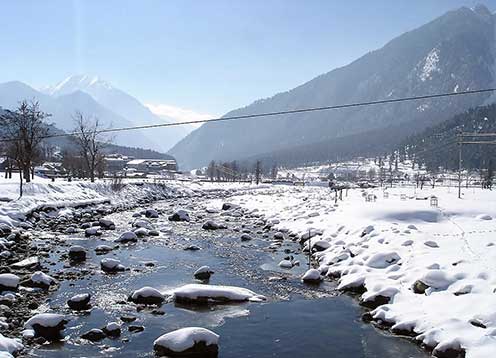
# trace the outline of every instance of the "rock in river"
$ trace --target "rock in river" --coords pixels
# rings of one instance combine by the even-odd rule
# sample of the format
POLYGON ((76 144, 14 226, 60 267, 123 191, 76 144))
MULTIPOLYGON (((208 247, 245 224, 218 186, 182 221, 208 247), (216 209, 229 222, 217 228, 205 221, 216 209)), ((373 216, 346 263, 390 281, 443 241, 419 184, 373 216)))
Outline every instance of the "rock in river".
POLYGON ((207 329, 198 327, 187 327, 170 332, 161 336, 154 341, 154 350, 158 356, 179 357, 197 356, 200 357, 217 357, 218 353, 218 344, 219 336, 213 332, 207 329))
POLYGON ((37 314, 29 319, 24 326, 26 329, 30 329, 34 330, 34 337, 42 337, 50 341, 55 341, 60 340, 63 336, 62 332, 68 322, 68 321, 64 315, 51 313, 44 313, 40 314, 37 314))
POLYGON ((86 293, 82 294, 76 295, 72 297, 67 301, 67 304, 71 309, 76 310, 86 310, 90 308, 91 306, 89 303, 91 299, 91 295, 89 293, 86 293))
POLYGON ((160 304, 166 299, 157 289, 150 287, 144 287, 140 289, 133 292, 129 299, 131 301, 138 304, 160 304))

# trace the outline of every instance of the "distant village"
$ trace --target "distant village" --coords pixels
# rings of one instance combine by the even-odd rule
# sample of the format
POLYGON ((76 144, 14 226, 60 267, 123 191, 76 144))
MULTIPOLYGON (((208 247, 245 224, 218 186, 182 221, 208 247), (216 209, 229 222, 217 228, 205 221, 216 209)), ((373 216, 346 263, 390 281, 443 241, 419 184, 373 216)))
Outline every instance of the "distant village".
MULTIPOLYGON (((136 158, 119 154, 109 154, 103 157, 101 164, 100 177, 110 177, 145 178, 151 176, 159 176, 165 178, 174 178, 178 171, 176 160, 170 159, 146 159, 136 158)), ((51 157, 51 161, 47 161, 34 167, 34 175, 46 178, 68 178, 75 175, 74 168, 70 167, 64 163, 63 156, 59 153, 54 153, 51 157)), ((0 172, 6 172, 10 171, 17 172, 18 170, 13 163, 9 162, 8 157, 0 158, 0 172)))

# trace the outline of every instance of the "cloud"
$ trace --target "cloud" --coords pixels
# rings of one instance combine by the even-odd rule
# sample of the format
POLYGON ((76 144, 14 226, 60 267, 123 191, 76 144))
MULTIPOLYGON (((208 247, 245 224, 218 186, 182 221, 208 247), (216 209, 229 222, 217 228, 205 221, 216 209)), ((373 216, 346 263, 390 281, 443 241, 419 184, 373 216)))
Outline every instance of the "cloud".
MULTIPOLYGON (((155 114, 159 116, 167 117, 177 122, 181 122, 201 120, 206 120, 216 118, 216 116, 211 114, 199 113, 192 110, 174 106, 166 104, 154 104, 146 103, 145 105, 155 114)), ((201 124, 201 123, 193 125, 198 128, 201 124)))

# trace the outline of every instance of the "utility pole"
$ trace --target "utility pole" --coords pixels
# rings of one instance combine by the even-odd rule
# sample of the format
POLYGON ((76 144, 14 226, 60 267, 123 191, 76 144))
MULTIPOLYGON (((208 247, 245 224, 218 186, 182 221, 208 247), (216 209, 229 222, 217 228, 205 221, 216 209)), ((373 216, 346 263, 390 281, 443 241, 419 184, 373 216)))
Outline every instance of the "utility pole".
POLYGON ((461 181, 462 175, 461 177, 462 165, 462 135, 460 132, 457 137, 459 153, 459 157, 458 176, 458 198, 461 199, 461 181))

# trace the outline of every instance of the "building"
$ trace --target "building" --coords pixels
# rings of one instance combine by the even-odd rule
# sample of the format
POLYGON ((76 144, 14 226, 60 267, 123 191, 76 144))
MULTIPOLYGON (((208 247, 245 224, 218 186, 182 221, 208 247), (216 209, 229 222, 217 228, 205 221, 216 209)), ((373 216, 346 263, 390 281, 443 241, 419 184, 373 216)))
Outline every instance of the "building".
POLYGON ((135 159, 127 162, 126 167, 129 169, 134 169, 139 172, 148 173, 173 172, 177 172, 177 165, 175 160, 153 159, 135 159))

